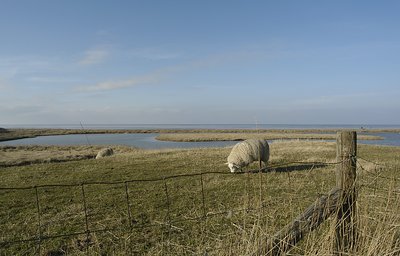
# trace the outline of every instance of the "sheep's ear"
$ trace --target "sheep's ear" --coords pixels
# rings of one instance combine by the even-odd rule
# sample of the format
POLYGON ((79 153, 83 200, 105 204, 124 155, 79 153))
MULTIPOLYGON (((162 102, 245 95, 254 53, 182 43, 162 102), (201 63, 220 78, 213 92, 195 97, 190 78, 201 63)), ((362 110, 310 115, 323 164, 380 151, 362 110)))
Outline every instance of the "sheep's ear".
POLYGON ((223 164, 228 165, 230 164, 227 162, 223 164))

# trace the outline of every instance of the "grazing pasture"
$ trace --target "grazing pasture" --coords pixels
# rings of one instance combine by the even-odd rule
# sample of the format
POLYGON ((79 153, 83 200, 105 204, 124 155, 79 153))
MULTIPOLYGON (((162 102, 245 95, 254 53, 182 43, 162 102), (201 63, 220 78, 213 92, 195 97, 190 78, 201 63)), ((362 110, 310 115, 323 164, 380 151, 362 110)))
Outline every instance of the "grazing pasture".
MULTIPOLYGON (((1 254, 54 255, 73 254, 107 255, 111 254, 168 255, 251 255, 261 247, 265 241, 297 216, 321 195, 326 193, 335 186, 336 146, 334 142, 304 141, 297 140, 273 142, 270 146, 271 154, 268 171, 261 173, 230 174, 225 162, 231 148, 215 148, 172 150, 145 150, 137 149, 121 150, 112 157, 97 160, 90 159, 40 163, 22 166, 0 167, 0 205, 1 254)), ((398 228, 400 221, 400 148, 379 146, 359 145, 357 167, 359 192, 358 203, 358 213, 359 244, 352 255, 397 255, 400 251, 400 232, 398 228)), ((307 236, 289 252, 304 255, 328 255, 332 249, 333 221, 328 221, 307 236)), ((258 169, 255 162, 249 169, 258 169)), ((91 149, 94 155, 98 149, 91 149)), ((56 150, 51 154, 56 158, 56 150)))

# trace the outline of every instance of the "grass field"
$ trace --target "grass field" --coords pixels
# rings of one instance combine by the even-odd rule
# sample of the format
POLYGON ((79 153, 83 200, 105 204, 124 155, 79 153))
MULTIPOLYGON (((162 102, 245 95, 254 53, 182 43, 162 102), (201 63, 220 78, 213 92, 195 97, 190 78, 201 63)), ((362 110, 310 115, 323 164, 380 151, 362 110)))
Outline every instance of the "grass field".
MULTIPOLYGON (((271 143, 270 173, 230 174, 225 164, 230 148, 219 148, 168 150, 119 149, 115 156, 98 160, 93 159, 47 162, 22 166, 0 167, 0 187, 27 187, 21 190, 0 190, 0 205, 1 255, 36 255, 40 249, 41 255, 125 255, 236 255, 249 255, 262 245, 265 240, 298 215, 319 196, 329 191, 335 184, 335 165, 325 164, 306 164, 311 162, 335 163, 335 143, 314 141, 282 141, 271 143), (7 241, 28 240, 41 234, 40 246, 37 240, 20 243, 3 243, 7 241), (162 179, 171 176, 197 174, 202 172, 217 172, 208 174, 162 179), (50 184, 70 186, 45 186, 50 184)), ((400 251, 400 147, 358 145, 359 221, 359 245, 353 255, 398 255, 400 251), (373 162, 384 163, 387 167, 378 167, 373 162)), ((289 255, 329 255, 332 247, 332 220, 328 220, 323 226, 306 237, 289 255)), ((63 158, 71 152, 75 155, 97 152, 95 148, 53 147, 50 152, 53 158, 63 158)), ((18 163, 18 148, 13 148, 14 160, 9 161, 18 163)), ((26 161, 37 159, 38 154, 26 156, 26 161)), ((257 169, 254 164, 248 169, 257 169)))
MULTIPOLYGON (((75 160, 79 160, 95 158, 97 152, 105 146, 45 146, 31 145, 29 146, 0 146, 0 167, 20 166, 25 165, 56 162, 63 162, 75 160)), ((130 147, 118 146, 113 147, 117 153, 128 152, 132 150, 130 147)))

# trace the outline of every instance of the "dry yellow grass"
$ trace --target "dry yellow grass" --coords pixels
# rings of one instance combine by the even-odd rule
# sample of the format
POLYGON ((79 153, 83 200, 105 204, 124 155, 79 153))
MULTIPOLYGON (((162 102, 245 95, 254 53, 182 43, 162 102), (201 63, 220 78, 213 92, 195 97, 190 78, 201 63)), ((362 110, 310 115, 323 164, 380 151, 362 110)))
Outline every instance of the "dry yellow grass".
MULTIPOLYGON (((263 139, 268 140, 291 139, 321 140, 336 140, 336 134, 316 133, 309 134, 307 133, 278 133, 274 132, 260 133, 209 133, 203 132, 205 133, 175 133, 161 134, 155 138, 164 141, 190 142, 211 141, 236 141, 248 139, 263 139)), ((357 139, 364 140, 379 140, 383 138, 378 136, 364 135, 360 135, 357 139)))
MULTIPOLYGON (((79 160, 94 158, 98 152, 103 146, 38 146, 31 145, 33 146, 0 146, 0 167, 15 166, 27 165, 32 164, 39 163, 62 162, 66 161, 79 160)), ((133 150, 133 149, 129 147, 115 146, 114 148, 117 154, 133 150)))
MULTIPOLYGON (((130 208, 135 229, 129 230, 124 184, 116 185, 85 185, 87 200, 89 229, 118 228, 122 230, 106 232, 94 232, 90 234, 89 255, 131 255, 205 255, 250 255, 269 237, 298 215, 321 194, 330 190, 335 184, 335 166, 327 165, 316 166, 303 164, 291 164, 291 168, 275 167, 272 172, 262 174, 262 185, 259 174, 239 175, 204 175, 205 210, 209 217, 204 220, 176 222, 169 226, 160 224, 168 222, 164 181, 151 183, 128 183, 131 203, 130 208), (235 209, 261 206, 260 210, 234 212, 235 209), (155 224, 150 228, 137 228, 142 224, 155 224), (211 213, 227 211, 214 217, 211 213)), ((0 168, 0 187, 29 186, 48 184, 77 184, 77 187, 45 187, 38 190, 41 207, 42 235, 66 234, 85 231, 85 222, 80 183, 97 181, 108 182, 141 179, 151 179, 174 175, 199 173, 205 171, 230 172, 224 164, 231 148, 221 148, 162 150, 133 150, 121 152, 113 157, 99 160, 92 159, 0 168)), ((384 168, 363 160, 358 160, 359 208, 358 212, 360 237, 358 247, 348 255, 399 255, 400 249, 399 219, 400 205, 400 171, 400 147, 358 145, 358 156, 393 167, 384 168)), ((23 191, 1 191, 0 225, 2 241, 37 237, 37 212, 34 189, 23 191)), ((335 143, 315 141, 279 141, 271 143, 270 167, 298 161, 335 163, 335 143)), ((170 215, 174 221, 203 214, 199 176, 166 180, 170 199, 170 215)), ((332 255, 332 220, 328 220, 324 225, 304 238, 288 255, 332 255)), ((70 255, 85 255, 85 235, 43 240, 41 246, 42 254, 66 252, 70 255)), ((25 254, 30 255, 37 254, 37 241, 0 248, 0 254, 11 255, 25 254)), ((257 168, 255 163, 248 168, 257 168)))

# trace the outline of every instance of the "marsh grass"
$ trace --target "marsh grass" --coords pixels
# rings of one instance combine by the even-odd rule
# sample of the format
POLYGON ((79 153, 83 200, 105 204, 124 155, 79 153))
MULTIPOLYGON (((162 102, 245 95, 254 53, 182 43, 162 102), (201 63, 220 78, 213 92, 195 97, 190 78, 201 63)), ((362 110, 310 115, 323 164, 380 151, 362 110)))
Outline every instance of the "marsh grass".
MULTIPOLYGON (((62 162, 94 158, 99 150, 107 146, 48 146, 32 145, 30 146, 0 146, 0 167, 20 166, 34 164, 56 162, 62 162)), ((133 148, 121 146, 113 146, 114 150, 117 154, 134 150, 133 148)))
MULTIPOLYGON (((132 149, 108 158, 9 167, 0 169, 0 187, 24 187, 52 184, 76 184, 69 187, 37 187, 40 206, 40 233, 42 237, 48 237, 74 233, 80 234, 41 240, 39 251, 43 254, 55 254, 84 255, 88 252, 92 255, 206 255, 249 255, 263 245, 266 239, 275 233, 298 215, 319 196, 329 191, 335 184, 335 165, 285 164, 293 162, 335 162, 335 143, 310 141, 282 141, 271 143, 271 153, 270 166, 275 166, 271 172, 229 175, 223 174, 206 174, 199 176, 161 179, 173 175, 183 175, 204 172, 228 172, 225 162, 231 148, 213 148, 182 150, 148 150, 132 149), (114 184, 84 184, 85 204, 82 193, 82 183, 160 179, 156 181, 145 181, 114 184), (130 198, 127 205, 126 189, 130 198), (86 235, 86 228, 92 232, 86 235), (87 214, 86 226, 85 209, 87 214)), ((358 155, 368 160, 383 163, 395 168, 379 168, 374 164, 359 159, 359 217, 360 243, 353 255, 395 255, 399 250, 399 200, 398 195, 399 185, 400 148, 392 147, 359 145, 358 155)), ((0 219, 1 241, 30 239, 39 235, 35 188, 23 190, 0 190, 0 219)), ((333 220, 329 220, 321 227, 304 238, 288 255, 329 255, 332 251, 333 220)), ((39 247, 37 241, 4 245, 1 249, 1 254, 37 254, 39 247)), ((253 164, 248 169, 256 169, 257 165, 253 164)))
MULTIPOLYGON (((296 132, 288 133, 270 132, 236 133, 229 132, 225 133, 210 133, 205 132, 201 133, 171 133, 161 134, 155 138, 164 141, 189 142, 221 141, 238 141, 248 139, 280 140, 291 140, 295 139, 312 140, 335 140, 337 135, 334 133, 312 133, 296 132)), ((364 140, 379 140, 384 138, 378 136, 364 135, 360 135, 357 139, 364 140)))

